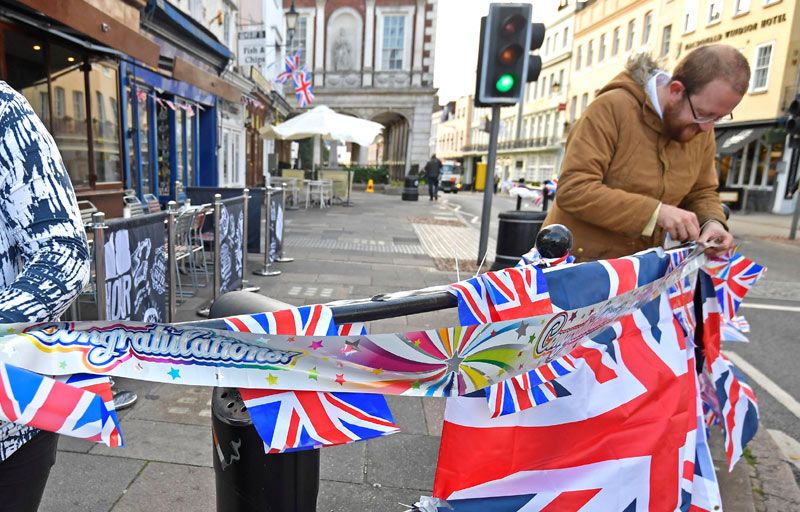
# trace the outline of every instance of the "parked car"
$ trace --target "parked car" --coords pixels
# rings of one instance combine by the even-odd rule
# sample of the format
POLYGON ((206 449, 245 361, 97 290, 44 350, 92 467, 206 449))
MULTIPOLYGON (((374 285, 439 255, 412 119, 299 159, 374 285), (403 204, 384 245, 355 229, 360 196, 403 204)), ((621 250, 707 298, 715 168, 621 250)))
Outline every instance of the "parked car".
POLYGON ((450 161, 444 161, 441 169, 439 189, 443 192, 448 193, 452 192, 456 193, 463 187, 463 168, 458 163, 450 161))

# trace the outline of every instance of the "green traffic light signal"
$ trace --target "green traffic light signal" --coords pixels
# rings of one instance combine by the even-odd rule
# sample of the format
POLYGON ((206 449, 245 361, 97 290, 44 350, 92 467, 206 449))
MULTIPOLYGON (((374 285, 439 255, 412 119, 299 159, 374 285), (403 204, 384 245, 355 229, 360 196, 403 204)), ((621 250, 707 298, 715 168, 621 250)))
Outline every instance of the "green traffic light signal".
POLYGON ((496 82, 495 87, 498 91, 502 93, 506 93, 512 90, 514 86, 516 81, 513 75, 509 74, 503 74, 498 78, 496 82))

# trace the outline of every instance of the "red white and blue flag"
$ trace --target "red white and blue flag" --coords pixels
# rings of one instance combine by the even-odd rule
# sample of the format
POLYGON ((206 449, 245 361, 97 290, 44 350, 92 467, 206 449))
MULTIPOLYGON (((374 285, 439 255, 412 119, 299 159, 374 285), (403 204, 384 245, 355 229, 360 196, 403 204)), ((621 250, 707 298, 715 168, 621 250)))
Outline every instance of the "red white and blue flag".
POLYGON ((525 265, 482 274, 467 280, 450 285, 449 291, 458 297, 458 307, 459 321, 462 326, 477 325, 500 321, 531 317, 551 313, 552 309, 548 295, 546 282, 542 270, 532 265, 525 265))
MULTIPOLYGON (((265 444, 265 449, 269 454, 338 445, 399 432, 383 395, 360 393, 338 393, 252 389, 239 389, 255 427, 265 444)), ((362 324, 335 325, 330 308, 320 305, 313 305, 270 313, 237 316, 224 319, 229 330, 269 334, 292 335, 326 335, 355 336, 366 333, 362 324)), ((309 378, 316 379, 317 375, 309 374, 309 378)))
MULTIPOLYGON (((705 358, 704 370, 708 378, 701 380, 701 384, 705 384, 704 396, 712 396, 705 401, 710 416, 706 422, 720 424, 724 433, 726 455, 730 470, 741 456, 746 445, 756 434, 759 422, 759 412, 755 393, 741 374, 721 352, 721 327, 724 323, 714 279, 701 271, 700 276, 701 296, 703 300, 703 342, 705 358)), ((740 297, 739 301, 743 298, 744 292, 740 297)))
POLYGON ((110 447, 122 446, 122 439, 119 429, 119 422, 114 409, 107 377, 91 375, 78 375, 60 378, 70 384, 44 376, 8 364, 0 363, 0 419, 70 436, 103 443, 110 447))
MULTIPOLYGON (((680 492, 684 469, 682 448, 696 421, 696 394, 692 372, 687 360, 685 338, 673 316, 667 297, 663 295, 592 339, 607 347, 602 363, 610 372, 600 380, 586 360, 576 359, 577 369, 556 381, 573 392, 544 405, 515 414, 492 419, 481 399, 465 397, 448 399, 433 496, 445 499, 456 511, 579 510, 675 510, 681 502, 680 492)), ((581 296, 582 289, 572 292, 581 296)))
POLYGON ((727 321, 735 318, 742 300, 749 291, 766 272, 766 268, 746 258, 739 253, 735 253, 728 259, 711 262, 707 267, 711 275, 717 298, 721 308, 720 312, 727 321))
POLYGON ((300 52, 298 51, 292 56, 286 56, 284 59, 284 71, 277 76, 276 81, 282 84, 293 78, 294 74, 301 70, 300 63, 300 52))
POLYGON ((303 69, 293 75, 295 88, 295 92, 299 106, 302 108, 308 107, 313 101, 315 97, 313 90, 310 73, 307 70, 303 69))

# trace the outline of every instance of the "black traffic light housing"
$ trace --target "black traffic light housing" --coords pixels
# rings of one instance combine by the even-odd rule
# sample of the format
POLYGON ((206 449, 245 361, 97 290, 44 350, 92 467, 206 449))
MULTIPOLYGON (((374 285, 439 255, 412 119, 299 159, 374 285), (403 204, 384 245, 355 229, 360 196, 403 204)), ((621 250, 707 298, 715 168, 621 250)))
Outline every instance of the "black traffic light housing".
POLYGON ((475 98, 475 106, 513 105, 522 100, 526 83, 537 79, 541 68, 541 59, 537 56, 531 56, 529 52, 540 47, 544 39, 545 28, 543 24, 531 24, 532 8, 530 4, 490 4, 489 15, 481 19, 480 45, 477 70, 475 98))
POLYGON ((800 136, 800 95, 799 93, 790 104, 786 116, 783 121, 783 125, 788 135, 795 136, 800 136))

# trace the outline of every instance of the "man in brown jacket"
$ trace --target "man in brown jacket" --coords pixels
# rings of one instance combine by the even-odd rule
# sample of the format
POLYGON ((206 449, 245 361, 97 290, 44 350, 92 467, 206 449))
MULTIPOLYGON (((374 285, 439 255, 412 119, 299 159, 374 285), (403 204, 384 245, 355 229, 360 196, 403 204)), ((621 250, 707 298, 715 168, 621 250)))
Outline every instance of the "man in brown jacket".
POLYGON ((677 65, 672 76, 657 69, 650 56, 640 55, 629 60, 625 70, 602 89, 570 131, 561 170, 556 200, 544 224, 565 224, 574 234, 573 253, 579 261, 614 258, 663 244, 667 232, 673 240, 712 241, 718 243, 717 254, 732 247, 733 237, 728 233, 716 188, 718 184, 714 161, 716 150, 713 127, 716 121, 730 116, 749 86, 750 68, 744 56, 734 48, 724 45, 710 45, 694 50, 677 65))

